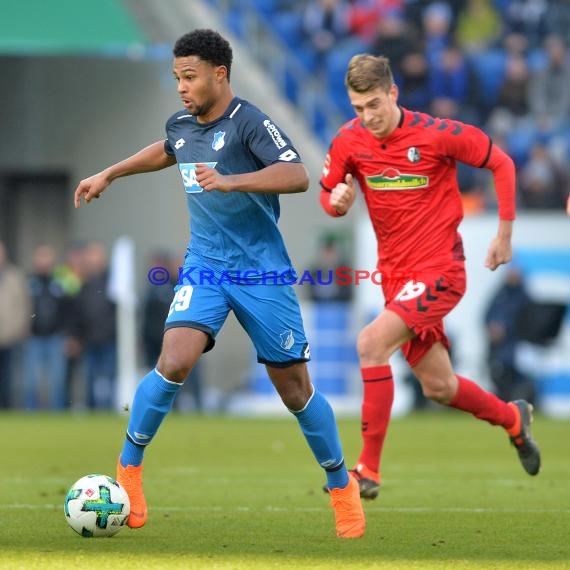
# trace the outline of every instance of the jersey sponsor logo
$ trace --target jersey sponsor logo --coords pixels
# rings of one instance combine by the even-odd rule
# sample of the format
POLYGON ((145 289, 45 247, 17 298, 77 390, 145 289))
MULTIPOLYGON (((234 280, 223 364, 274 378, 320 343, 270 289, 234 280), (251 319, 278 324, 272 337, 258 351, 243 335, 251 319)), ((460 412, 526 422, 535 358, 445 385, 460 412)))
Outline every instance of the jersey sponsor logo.
POLYGON ((263 124, 267 130, 276 146, 280 149, 285 147, 287 144, 283 138, 280 132, 274 124, 270 120, 266 119, 263 124))
POLYGON ((180 149, 185 143, 186 142, 184 138, 179 138, 175 143, 175 149, 180 149))
POLYGON ((367 184, 371 190, 380 191, 409 190, 415 190, 429 186, 429 177, 424 175, 416 174, 410 174, 402 173, 397 169, 390 167, 380 174, 365 177, 367 184))
POLYGON ((280 334, 280 344, 282 348, 286 350, 290 350, 293 346, 295 341, 293 334, 293 331, 289 329, 280 334))
POLYGON ((421 156, 419 150, 415 147, 410 147, 407 152, 407 156, 408 160, 412 163, 416 163, 420 161, 421 160, 421 156))
MULTIPOLYGON (((202 187, 198 183, 196 179, 196 172, 195 174, 196 163, 179 163, 179 169, 184 187, 186 193, 199 193, 203 191, 202 187)), ((218 162, 207 162, 201 163, 206 165, 211 168, 215 168, 218 162)))
POLYGON ((225 142, 225 138, 226 132, 224 131, 219 131, 214 134, 214 138, 211 146, 213 150, 217 151, 219 150, 224 146, 225 142))
POLYGON ((395 300, 398 301, 407 301, 418 297, 422 295, 426 288, 425 284, 421 282, 415 282, 411 280, 406 283, 400 292, 396 295, 395 300))

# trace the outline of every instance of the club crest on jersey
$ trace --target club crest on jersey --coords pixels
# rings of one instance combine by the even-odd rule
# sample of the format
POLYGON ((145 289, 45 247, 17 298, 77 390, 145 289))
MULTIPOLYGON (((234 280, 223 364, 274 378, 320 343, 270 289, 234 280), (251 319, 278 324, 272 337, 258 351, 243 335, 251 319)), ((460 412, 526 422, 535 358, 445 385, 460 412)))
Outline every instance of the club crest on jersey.
POLYGON ((414 190, 423 188, 429 186, 429 177, 421 174, 412 174, 402 173, 395 168, 389 167, 380 174, 366 177, 366 181, 369 188, 374 191, 414 190))
POLYGON ((410 147, 407 152, 407 156, 408 160, 412 163, 416 163, 420 161, 421 160, 421 156, 419 150, 415 147, 410 147))
POLYGON ((211 146, 213 150, 217 151, 221 149, 224 145, 225 143, 225 138, 226 132, 222 131, 219 131, 214 134, 214 138, 211 146))
POLYGON ((290 350, 293 346, 295 341, 294 338, 292 330, 288 330, 280 334, 280 340, 281 338, 280 344, 282 348, 286 350, 290 350))

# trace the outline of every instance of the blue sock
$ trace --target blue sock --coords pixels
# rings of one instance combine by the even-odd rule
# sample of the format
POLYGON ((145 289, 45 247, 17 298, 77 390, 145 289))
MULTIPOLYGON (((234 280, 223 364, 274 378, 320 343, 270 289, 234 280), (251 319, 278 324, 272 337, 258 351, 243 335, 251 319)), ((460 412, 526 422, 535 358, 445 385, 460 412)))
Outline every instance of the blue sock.
POLYGON ((139 384, 134 397, 127 431, 127 435, 123 449, 121 453, 120 460, 122 466, 131 465, 137 466, 141 464, 145 448, 152 440, 164 418, 170 410, 177 392, 180 388, 181 384, 169 381, 154 369, 145 376, 139 384))
POLYGON ((348 473, 344 463, 343 453, 332 408, 323 395, 314 388, 314 392, 305 406, 301 411, 291 411, 296 417, 303 433, 315 457, 321 466, 325 469, 327 478, 327 487, 332 488, 344 488, 348 483, 348 473))

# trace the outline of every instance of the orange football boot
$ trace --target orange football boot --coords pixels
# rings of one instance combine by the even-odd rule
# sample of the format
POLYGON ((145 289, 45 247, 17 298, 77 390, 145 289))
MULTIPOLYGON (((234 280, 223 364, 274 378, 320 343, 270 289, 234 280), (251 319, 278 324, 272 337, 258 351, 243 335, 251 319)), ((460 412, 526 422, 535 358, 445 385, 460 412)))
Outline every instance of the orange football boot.
POLYGON ((131 528, 140 528, 146 523, 148 512, 147 506, 143 490, 142 481, 142 464, 139 466, 128 465, 127 467, 123 467, 119 460, 117 464, 117 474, 116 479, 125 489, 129 497, 130 503, 130 513, 126 524, 131 528))
POLYGON ((331 488, 329 492, 331 499, 331 504, 335 513, 336 531, 337 537, 344 538, 359 538, 364 535, 366 524, 365 517, 360 498, 360 493, 358 483, 354 478, 349 476, 349 484, 344 488, 331 488))

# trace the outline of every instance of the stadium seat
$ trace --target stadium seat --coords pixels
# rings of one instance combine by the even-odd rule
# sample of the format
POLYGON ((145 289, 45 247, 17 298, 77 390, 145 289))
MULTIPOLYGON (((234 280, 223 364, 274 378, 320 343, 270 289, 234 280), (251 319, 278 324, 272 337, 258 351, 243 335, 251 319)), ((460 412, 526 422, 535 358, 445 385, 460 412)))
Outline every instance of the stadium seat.
POLYGON ((332 100, 347 119, 353 117, 354 113, 346 92, 344 81, 347 65, 352 56, 358 53, 367 51, 367 46, 361 41, 357 39, 353 39, 342 44, 331 52, 327 57, 325 65, 326 83, 332 100))
POLYGON ((244 13, 238 8, 234 8, 227 11, 225 19, 225 23, 230 31, 238 37, 243 39, 246 36, 245 31, 245 22, 244 13))
POLYGON ((301 14, 298 12, 282 12, 274 14, 271 18, 271 22, 274 30, 288 47, 294 50, 297 50, 302 42, 301 14))
POLYGON ((496 102, 501 85, 505 77, 507 58, 505 51, 497 49, 469 55, 469 60, 480 83, 481 91, 485 106, 490 109, 496 102))
POLYGON ((545 68, 548 61, 548 57, 546 53, 543 49, 534 49, 528 54, 527 58, 527 63, 529 68, 532 73, 535 73, 545 68))
POLYGON ((273 16, 280 8, 281 0, 249 0, 250 5, 262 14, 273 16))
POLYGON ((518 168, 525 164, 528 159, 531 149, 537 138, 538 134, 536 130, 531 128, 519 129, 509 132, 506 136, 507 150, 518 168))

